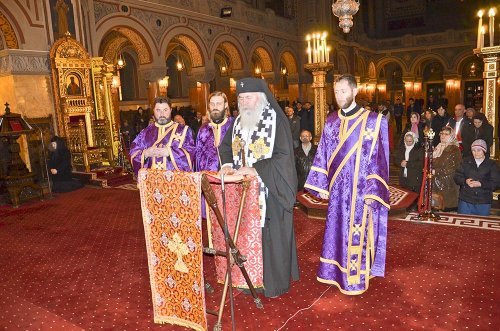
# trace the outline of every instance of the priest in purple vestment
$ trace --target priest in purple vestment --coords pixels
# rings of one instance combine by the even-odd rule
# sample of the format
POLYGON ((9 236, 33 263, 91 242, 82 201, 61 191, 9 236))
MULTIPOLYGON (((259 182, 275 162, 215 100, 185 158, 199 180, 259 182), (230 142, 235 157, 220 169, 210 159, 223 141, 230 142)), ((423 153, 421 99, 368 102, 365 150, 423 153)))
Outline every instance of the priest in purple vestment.
POLYGON ((387 227, 389 204, 388 176, 389 164, 388 124, 383 115, 368 111, 357 105, 354 99, 358 91, 356 80, 352 75, 343 75, 337 79, 334 87, 335 97, 340 109, 328 116, 310 172, 304 187, 319 197, 329 200, 323 244, 317 276, 318 281, 337 286, 342 293, 349 295, 361 294, 368 289, 370 277, 384 276, 385 268, 387 227))
POLYGON ((231 126, 233 119, 228 117, 229 111, 227 98, 224 92, 216 91, 208 97, 209 105, 209 122, 202 125, 198 132, 196 144, 196 171, 202 171, 206 170, 211 171, 219 171, 221 167, 219 157, 218 148, 224 137, 227 131, 231 126))
POLYGON ((195 153, 195 146, 192 131, 188 126, 173 122, 171 119, 171 102, 169 98, 165 97, 157 97, 154 102, 154 112, 155 122, 151 124, 141 131, 131 145, 130 152, 131 161, 136 176, 140 168, 147 168, 182 171, 192 171, 195 153))

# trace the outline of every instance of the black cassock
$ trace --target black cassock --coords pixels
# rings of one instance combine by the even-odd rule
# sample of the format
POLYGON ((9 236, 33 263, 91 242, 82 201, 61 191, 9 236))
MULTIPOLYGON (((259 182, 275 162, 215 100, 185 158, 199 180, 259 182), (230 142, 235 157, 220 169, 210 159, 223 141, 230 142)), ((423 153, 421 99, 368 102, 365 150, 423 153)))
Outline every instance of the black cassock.
MULTIPOLYGON (((262 231, 263 266, 264 294, 268 298, 286 293, 289 289, 291 280, 298 280, 299 274, 293 220, 293 208, 296 196, 297 180, 294 164, 293 142, 288 121, 282 119, 278 116, 276 122, 276 131, 274 147, 271 158, 261 160, 256 162, 253 166, 266 186, 269 192, 266 202, 266 221, 262 231)), ((233 125, 225 136, 220 147, 220 151, 222 164, 233 163, 232 148, 232 140, 233 125)))

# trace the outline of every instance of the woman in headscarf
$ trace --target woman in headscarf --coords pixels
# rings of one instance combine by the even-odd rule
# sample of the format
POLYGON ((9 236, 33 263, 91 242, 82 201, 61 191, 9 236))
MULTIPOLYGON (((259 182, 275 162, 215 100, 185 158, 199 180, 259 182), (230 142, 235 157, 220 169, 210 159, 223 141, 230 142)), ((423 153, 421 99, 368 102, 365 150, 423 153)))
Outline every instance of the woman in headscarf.
POLYGON ((79 181, 72 178, 71 155, 64 140, 58 136, 54 136, 51 140, 49 147, 49 156, 48 167, 50 171, 52 183, 52 191, 58 193, 69 192, 83 187, 83 184, 79 181))
POLYGON ((410 115, 410 122, 407 123, 401 137, 399 145, 402 147, 404 146, 404 136, 405 136, 407 132, 413 132, 416 136, 420 146, 422 144, 424 140, 423 128, 420 122, 420 115, 416 112, 412 112, 410 115))
POLYGON ((410 131, 404 135, 404 147, 399 146, 394 157, 394 162, 399 168, 399 184, 403 187, 415 192, 419 192, 422 179, 423 160, 424 154, 423 150, 418 143, 418 139, 416 134, 410 131))
POLYGON ((455 184, 454 177, 455 171, 459 168, 462 161, 461 153, 458 142, 451 127, 444 127, 439 134, 440 142, 433 151, 433 192, 442 196, 444 203, 444 210, 448 211, 456 209, 458 205, 459 186, 455 184))
POLYGON ((455 181, 460 186, 460 190, 458 206, 458 213, 474 215, 489 216, 492 203, 492 194, 500 185, 500 172, 497 164, 486 155, 487 148, 487 144, 483 139, 478 139, 471 144, 472 157, 465 158, 462 164, 453 177, 455 181))
MULTIPOLYGON (((490 154, 490 148, 493 144, 493 134, 494 130, 492 125, 488 123, 486 116, 482 112, 477 112, 473 117, 473 129, 472 127, 473 132, 471 133, 475 141, 479 139, 484 140, 487 146, 486 151, 486 157, 489 158, 490 154)), ((467 152, 467 156, 471 156, 473 155, 467 152)))

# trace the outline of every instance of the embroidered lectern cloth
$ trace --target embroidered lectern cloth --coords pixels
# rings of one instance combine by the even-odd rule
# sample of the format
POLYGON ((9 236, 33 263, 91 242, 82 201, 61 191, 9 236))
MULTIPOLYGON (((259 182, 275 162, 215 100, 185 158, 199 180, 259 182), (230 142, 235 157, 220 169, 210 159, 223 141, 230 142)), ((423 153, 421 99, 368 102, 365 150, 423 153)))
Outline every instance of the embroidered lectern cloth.
MULTIPOLYGON (((259 205, 259 183, 257 178, 253 178, 250 183, 244 203, 242 219, 236 244, 239 249, 241 254, 248 258, 244 265, 251 281, 254 287, 258 288, 263 286, 262 232, 259 205)), ((243 189, 242 183, 225 183, 226 199, 226 210, 229 232, 233 238, 243 189)), ((212 244, 214 248, 221 251, 225 251, 225 243, 223 231, 217 222, 214 212, 210 208, 211 236, 212 244)), ((218 283, 224 283, 227 266, 225 257, 216 256, 215 259, 217 278, 218 283)), ((234 265, 232 269, 232 283, 234 287, 245 288, 249 288, 238 266, 234 265)), ((211 186, 217 198, 219 208, 223 213, 222 194, 222 189, 219 181, 209 176, 211 186)))
POLYGON ((203 274, 202 257, 203 252, 202 239, 201 212, 201 173, 182 172, 147 169, 140 169, 138 177, 138 186, 140 191, 143 222, 145 234, 155 323, 169 323, 189 327, 196 330, 206 330, 207 326, 203 274))

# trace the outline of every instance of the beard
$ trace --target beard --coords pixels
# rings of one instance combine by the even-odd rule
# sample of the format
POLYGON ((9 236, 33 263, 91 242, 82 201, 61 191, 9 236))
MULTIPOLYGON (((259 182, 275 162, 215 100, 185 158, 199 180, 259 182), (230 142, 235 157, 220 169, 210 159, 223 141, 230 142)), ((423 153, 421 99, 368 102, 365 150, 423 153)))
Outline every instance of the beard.
POLYGON ((341 101, 337 101, 338 105, 341 109, 345 109, 349 107, 353 102, 354 99, 352 95, 345 97, 344 103, 343 101, 341 104, 341 101))
POLYGON ((159 118, 156 118, 156 122, 160 125, 164 125, 168 123, 169 121, 170 123, 170 118, 168 118, 164 116, 160 116, 159 118))
POLYGON ((240 122, 243 129, 251 130, 256 127, 261 118, 262 111, 265 105, 262 101, 256 104, 255 107, 239 107, 240 113, 240 122))
POLYGON ((226 109, 220 109, 214 108, 214 109, 210 111, 210 118, 214 123, 219 124, 224 120, 226 111, 224 110, 226 109))

